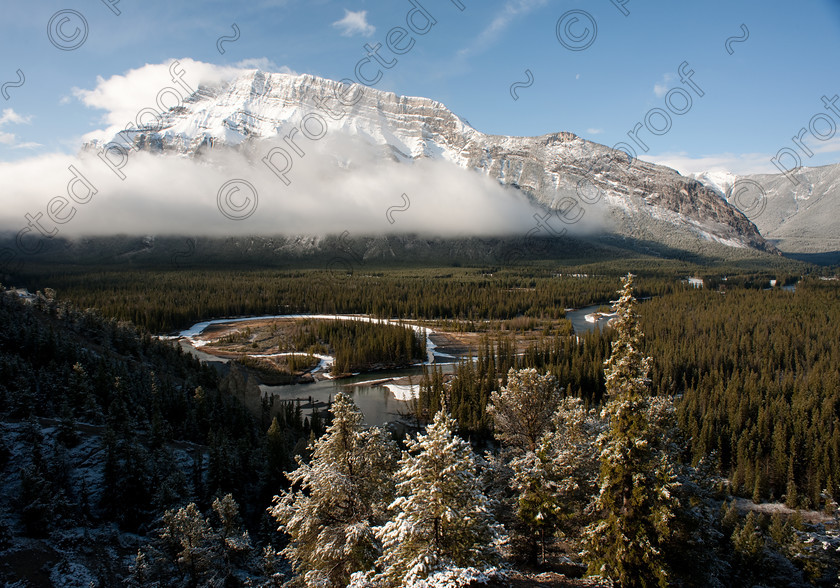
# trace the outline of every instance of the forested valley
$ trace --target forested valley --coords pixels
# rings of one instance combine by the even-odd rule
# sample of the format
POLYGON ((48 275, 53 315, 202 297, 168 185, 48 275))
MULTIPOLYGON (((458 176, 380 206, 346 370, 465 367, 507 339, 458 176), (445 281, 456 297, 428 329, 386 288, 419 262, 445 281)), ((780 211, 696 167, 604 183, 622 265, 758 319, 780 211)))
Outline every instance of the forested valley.
MULTIPOLYGON (((840 340, 835 333, 840 316, 840 288, 833 282, 814 281, 800 282, 796 291, 736 289, 724 293, 712 290, 688 290, 653 299, 638 306, 645 338, 642 351, 652 358, 651 388, 655 396, 678 398, 677 417, 686 441, 684 458, 693 463, 713 454, 720 472, 730 479, 734 492, 757 501, 784 499, 790 507, 820 508, 840 491, 840 340)), ((551 374, 565 387, 565 395, 582 399, 589 408, 601 404, 604 392, 603 362, 609 357, 613 331, 584 334, 581 341, 566 337, 545 338, 516 355, 515 335, 485 338, 475 362, 462 362, 446 387, 440 368, 432 368, 424 379, 415 412, 426 421, 441 407, 440 400, 445 391, 449 409, 465 431, 489 439, 493 423, 484 409, 498 381, 506 383, 508 369, 534 368, 551 374)))
MULTIPOLYGON (((616 281, 625 271, 612 262, 572 268, 543 264, 525 268, 490 266, 477 268, 457 267, 408 269, 370 269, 364 273, 340 274, 319 269, 301 270, 226 269, 140 270, 129 268, 74 266, 60 268, 32 266, 17 285, 28 287, 30 291, 51 287, 80 308, 96 308, 102 315, 128 321, 153 333, 171 332, 208 318, 274 314, 331 313, 345 314, 356 313, 391 319, 459 319, 466 331, 480 328, 483 322, 523 317, 563 318, 565 309, 607 302, 615 298, 616 281)), ((804 268, 786 264, 773 271, 752 271, 727 266, 715 269, 683 263, 662 264, 664 268, 646 262, 637 264, 648 269, 635 294, 641 299, 669 293, 683 287, 687 271, 697 274, 714 287, 723 275, 729 287, 763 288, 773 278, 783 285, 797 280, 804 268)))
MULTIPOLYGON (((105 585, 227 585, 388 586, 525 585, 541 572, 624 586, 776 586, 835 585, 840 570, 837 502, 840 485, 840 341, 836 334, 840 310, 839 282, 789 273, 711 272, 701 290, 692 288, 675 272, 640 272, 616 300, 620 273, 587 271, 563 276, 546 269, 452 268, 412 272, 392 270, 318 281, 318 271, 296 273, 98 272, 54 275, 30 302, 0 294, 0 409, 4 429, 0 457, 5 482, 0 514, 6 552, 0 555, 0 577, 11 578, 27 564, 32 583, 62 572, 105 585), (309 312, 366 314, 482 333, 472 360, 461 360, 451 374, 429 365, 405 417, 415 432, 408 438, 395 437, 389 428, 367 427, 351 396, 339 395, 325 412, 286 402, 273 412, 245 407, 238 372, 210 369, 157 335, 219 316, 309 312), (619 315, 606 329, 573 335, 565 309, 612 301, 619 315), (523 345, 516 326, 522 316, 539 336, 523 345), (623 533, 631 542, 610 541, 623 533)), ((344 358, 338 371, 352 371, 359 356, 397 363, 426 355, 421 340, 402 327, 336 321, 307 323, 298 332, 300 350, 313 349, 326 340, 344 358)))

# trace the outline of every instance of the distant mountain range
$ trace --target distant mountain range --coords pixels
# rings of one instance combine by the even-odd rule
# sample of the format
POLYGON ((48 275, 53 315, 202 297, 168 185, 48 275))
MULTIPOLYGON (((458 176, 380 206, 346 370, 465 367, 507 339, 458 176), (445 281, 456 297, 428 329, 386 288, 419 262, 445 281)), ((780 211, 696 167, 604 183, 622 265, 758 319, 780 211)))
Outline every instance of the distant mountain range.
MULTIPOLYGON (((833 191, 840 181, 840 165, 800 170, 798 187, 781 175, 735 177, 729 174, 706 174, 688 178, 669 168, 637 160, 629 161, 627 154, 565 132, 533 137, 512 137, 483 134, 438 102, 424 98, 405 97, 361 86, 350 86, 314 76, 258 72, 247 73, 220 87, 200 87, 184 104, 163 114, 155 126, 124 131, 111 139, 113 143, 167 156, 200 158, 209 152, 228 149, 251 155, 254 165, 271 167, 280 180, 307 146, 325 136, 349 136, 373 146, 381 157, 405 163, 428 158, 484 174, 504 185, 520 190, 553 217, 547 217, 556 232, 566 228, 574 235, 575 221, 586 215, 598 219, 599 231, 622 238, 661 244, 672 249, 693 250, 711 243, 770 252, 840 250, 836 214, 830 214, 833 191), (759 183, 767 195, 764 211, 739 210, 735 197, 726 198, 729 189, 745 178, 759 183)), ((90 151, 105 146, 108 142, 92 142, 84 147, 90 151)), ((335 166, 346 166, 348 162, 336 158, 335 166)))
POLYGON ((813 168, 803 167, 791 173, 792 179, 782 174, 760 174, 737 176, 733 174, 708 172, 693 177, 729 199, 730 203, 740 208, 756 225, 764 238, 784 252, 807 258, 818 258, 820 254, 832 253, 840 260, 840 163, 813 168))

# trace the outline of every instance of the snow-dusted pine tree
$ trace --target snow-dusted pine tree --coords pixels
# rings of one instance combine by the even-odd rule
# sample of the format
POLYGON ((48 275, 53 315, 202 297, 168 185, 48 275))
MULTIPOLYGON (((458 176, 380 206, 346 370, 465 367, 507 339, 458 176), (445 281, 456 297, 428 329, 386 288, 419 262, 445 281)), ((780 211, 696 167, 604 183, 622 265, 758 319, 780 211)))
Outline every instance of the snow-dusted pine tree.
POLYGON ((220 587, 230 585, 238 571, 234 567, 244 563, 253 549, 247 531, 242 531, 237 504, 230 494, 213 502, 213 509, 220 524, 217 531, 193 503, 177 510, 167 510, 162 518, 162 527, 158 537, 139 550, 125 583, 131 587, 158 588, 162 587, 185 588, 197 586, 220 587))
POLYGON ((507 446, 524 451, 535 451, 542 436, 551 426, 555 412, 560 403, 562 391, 554 377, 549 374, 541 375, 534 368, 517 370, 510 368, 507 386, 498 391, 493 391, 487 409, 494 422, 495 436, 507 446))
POLYGON ((614 308, 618 315, 615 322, 616 338, 612 343, 611 356, 605 363, 607 403, 601 414, 610 424, 599 439, 600 459, 600 492, 594 504, 602 519, 588 529, 588 558, 591 572, 612 580, 621 587, 667 586, 668 576, 661 547, 670 532, 669 526, 675 506, 671 493, 676 482, 666 455, 656 449, 657 428, 650 421, 651 411, 648 374, 652 360, 641 352, 642 335, 633 295, 633 274, 628 274, 614 308))
POLYGON ((475 456, 468 443, 454 434, 456 423, 448 413, 441 411, 436 414, 425 435, 418 435, 417 440, 406 439, 409 452, 404 454, 396 475, 398 497, 390 507, 396 516, 376 532, 383 545, 383 553, 376 565, 381 572, 377 578, 378 583, 388 586, 406 586, 442 570, 468 567, 485 568, 493 565, 498 559, 496 544, 499 537, 499 528, 489 510, 489 501, 481 487, 475 456))
POLYGON ((556 529, 577 536, 582 525, 584 511, 597 491, 598 473, 598 454, 596 446, 597 439, 604 430, 604 421, 600 419, 594 410, 587 410, 580 398, 567 398, 562 401, 555 414, 554 425, 543 437, 537 451, 511 463, 514 471, 513 488, 519 491, 519 508, 523 517, 529 513, 534 523, 546 529, 556 529))
POLYGON ((250 553, 253 548, 248 532, 242 530, 242 523, 239 511, 239 506, 230 493, 221 498, 216 498, 212 504, 213 513, 217 522, 216 531, 218 540, 222 547, 223 559, 227 568, 242 562, 238 561, 245 555, 250 553))
POLYGON ((398 453, 396 446, 381 428, 363 428, 363 415, 349 396, 339 392, 332 406, 333 419, 324 436, 314 442, 312 460, 308 465, 298 458, 299 468, 288 475, 294 488, 275 497, 269 512, 280 524, 279 529, 290 535, 290 544, 282 551, 289 559, 303 584, 307 586, 331 587, 346 586, 352 573, 370 569, 380 554, 379 542, 374 533, 374 527, 383 523, 387 517, 387 509, 394 496, 393 472, 396 468, 398 453))
MULTIPOLYGON (((499 459, 489 459, 499 471, 494 473, 498 479, 508 478, 509 490, 500 496, 499 520, 505 520, 511 535, 511 544, 516 555, 522 557, 532 564, 545 560, 546 545, 552 539, 563 514, 570 512, 562 505, 569 498, 562 489, 568 490, 577 485, 572 479, 572 469, 586 461, 584 456, 572 455, 580 444, 572 436, 585 434, 580 422, 571 421, 585 419, 586 412, 581 403, 570 399, 561 402, 562 391, 556 379, 548 373, 541 375, 534 369, 511 370, 508 374, 508 385, 497 392, 493 392, 487 410, 494 420, 495 436, 504 444, 499 459)), ((595 435, 589 435, 589 442, 594 441, 595 435)))

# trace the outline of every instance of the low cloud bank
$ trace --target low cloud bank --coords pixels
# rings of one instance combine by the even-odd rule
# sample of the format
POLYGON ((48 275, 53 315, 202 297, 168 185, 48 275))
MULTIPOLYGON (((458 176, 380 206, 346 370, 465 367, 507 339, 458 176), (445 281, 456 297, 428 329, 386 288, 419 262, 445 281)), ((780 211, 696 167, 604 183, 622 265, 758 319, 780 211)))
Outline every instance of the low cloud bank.
POLYGON ((31 250, 35 237, 127 234, 186 235, 277 234, 323 234, 422 233, 444 236, 524 234, 535 226, 534 214, 546 214, 518 190, 504 187, 479 172, 463 170, 448 162, 425 160, 398 163, 379 147, 369 146, 358 139, 340 138, 323 141, 296 164, 287 186, 261 160, 273 147, 269 140, 250 145, 248 150, 214 149, 196 158, 133 151, 121 171, 126 177, 122 179, 92 151, 77 156, 49 155, 0 165, 0 181, 7 187, 0 212, 0 231, 24 232, 23 238, 31 250))

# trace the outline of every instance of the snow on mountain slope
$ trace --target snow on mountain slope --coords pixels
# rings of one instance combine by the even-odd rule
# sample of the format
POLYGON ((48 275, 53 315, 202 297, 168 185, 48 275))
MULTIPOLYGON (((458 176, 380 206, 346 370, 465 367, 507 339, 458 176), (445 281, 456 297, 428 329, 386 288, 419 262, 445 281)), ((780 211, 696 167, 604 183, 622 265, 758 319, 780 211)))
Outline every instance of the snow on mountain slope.
MULTIPOLYGON (((629 161, 624 153, 564 132, 534 137, 493 136, 479 132, 440 103, 426 98, 405 97, 361 86, 350 86, 313 76, 270 73, 255 70, 217 88, 201 87, 182 105, 163 114, 153 126, 121 132, 108 143, 96 140, 85 147, 91 151, 116 144, 155 153, 196 157, 221 149, 232 149, 247 153, 255 165, 266 165, 266 154, 276 155, 270 161, 286 164, 282 171, 294 174, 293 165, 323 138, 350 137, 380 150, 380 155, 405 163, 426 159, 445 161, 467 170, 477 170, 501 184, 521 190, 542 207, 554 212, 552 230, 556 233, 575 229, 576 219, 597 220, 600 230, 683 248, 702 240, 772 251, 753 224, 715 192, 669 168, 637 160, 629 161)), ((336 153, 336 167, 349 167, 352 157, 336 153)))
POLYGON ((707 187, 714 190, 725 197, 739 177, 731 172, 715 170, 717 171, 707 171, 699 173, 691 174, 688 177, 695 179, 703 184, 707 187))
POLYGON ((785 252, 798 253, 840 252, 840 164, 811 168, 803 167, 791 174, 795 182, 783 174, 758 174, 738 176, 729 173, 711 172, 696 175, 698 181, 728 197, 730 204, 742 208, 744 213, 755 223, 763 237, 785 252), (742 188, 747 191, 741 199, 735 197, 742 188), (763 203, 755 202, 756 197, 763 197, 763 203))

